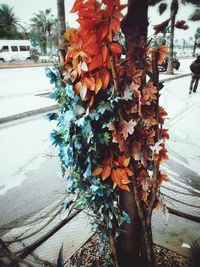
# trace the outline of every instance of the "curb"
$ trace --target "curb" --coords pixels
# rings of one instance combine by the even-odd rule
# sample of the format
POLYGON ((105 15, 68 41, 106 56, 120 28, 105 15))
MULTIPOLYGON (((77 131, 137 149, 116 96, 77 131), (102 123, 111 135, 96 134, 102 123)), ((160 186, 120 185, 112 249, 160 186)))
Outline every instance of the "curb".
POLYGON ((54 110, 58 108, 58 105, 54 105, 46 107, 45 107, 34 110, 32 110, 28 111, 13 115, 1 118, 0 119, 0 124, 1 124, 17 120, 22 119, 28 117, 29 117, 43 113, 54 110))
MULTIPOLYGON (((51 106, 42 108, 25 112, 20 113, 15 115, 8 116, 3 118, 0 118, 0 124, 7 123, 5 122, 10 122, 16 120, 22 119, 28 117, 29 117, 50 111, 51 111, 58 108, 58 105, 53 105, 51 106)), ((165 79, 161 79, 160 82, 166 82, 178 79, 189 76, 192 74, 190 73, 186 73, 188 74, 184 74, 177 76, 170 77, 165 79)), ((49 93, 47 93, 42 94, 41 92, 40 97, 41 95, 43 96, 49 93)))
POLYGON ((164 79, 161 79, 160 82, 165 82, 174 80, 189 76, 192 74, 190 73, 186 73, 188 74, 183 74, 178 76, 174 75, 175 76, 164 79))
POLYGON ((27 63, 21 64, 14 64, 8 65, 10 64, 1 65, 0 63, 0 70, 9 69, 27 68, 43 67, 48 66, 53 66, 53 63, 51 62, 43 62, 45 63, 40 62, 42 63, 30 64, 25 64, 27 63))

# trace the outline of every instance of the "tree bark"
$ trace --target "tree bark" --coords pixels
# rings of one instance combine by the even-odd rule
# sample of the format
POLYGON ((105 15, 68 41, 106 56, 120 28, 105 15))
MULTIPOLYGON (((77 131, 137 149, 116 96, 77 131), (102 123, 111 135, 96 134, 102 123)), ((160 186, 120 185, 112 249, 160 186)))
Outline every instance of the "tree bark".
POLYGON ((59 48, 58 52, 59 62, 60 64, 64 64, 65 57, 66 51, 65 53, 65 49, 62 45, 62 44, 64 41, 63 34, 64 34, 66 30, 65 13, 65 9, 64 0, 57 0, 57 14, 59 26, 59 48))
POLYGON ((170 40, 169 53, 169 57, 167 70, 167 74, 172 75, 174 74, 173 67, 173 61, 174 39, 174 35, 175 23, 176 15, 178 11, 178 0, 173 0, 171 6, 171 14, 170 18, 171 22, 170 29, 171 29, 170 34, 170 40))
MULTIPOLYGON (((134 195, 133 187, 130 187, 130 193, 122 189, 120 196, 120 204, 122 209, 126 211, 129 215, 131 220, 131 224, 125 224, 122 228, 122 233, 120 237, 119 241, 117 245, 117 250, 119 261, 119 265, 122 267, 128 267, 141 266, 140 260, 141 244, 142 241, 141 226, 138 214, 136 202, 134 195)), ((122 22, 122 30, 126 38, 127 51, 131 50, 135 46, 140 46, 142 41, 143 41, 147 38, 148 20, 148 0, 128 0, 128 11, 125 17, 122 22)))
POLYGON ((196 40, 195 39, 193 48, 193 52, 192 56, 195 57, 195 55, 197 44, 196 40))

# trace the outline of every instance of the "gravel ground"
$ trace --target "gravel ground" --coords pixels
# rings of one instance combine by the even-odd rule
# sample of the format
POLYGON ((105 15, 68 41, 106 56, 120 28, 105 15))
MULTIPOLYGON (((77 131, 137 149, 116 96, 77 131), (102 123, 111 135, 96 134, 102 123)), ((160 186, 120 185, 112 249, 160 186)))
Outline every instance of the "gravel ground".
MULTIPOLYGON (((98 236, 95 235, 71 258, 67 265, 67 266, 72 267, 101 267, 105 266, 105 259, 103 255, 98 251, 98 246, 100 241, 98 237, 98 236)), ((188 267, 188 259, 166 249, 156 246, 154 247, 156 262, 156 267, 188 267)))

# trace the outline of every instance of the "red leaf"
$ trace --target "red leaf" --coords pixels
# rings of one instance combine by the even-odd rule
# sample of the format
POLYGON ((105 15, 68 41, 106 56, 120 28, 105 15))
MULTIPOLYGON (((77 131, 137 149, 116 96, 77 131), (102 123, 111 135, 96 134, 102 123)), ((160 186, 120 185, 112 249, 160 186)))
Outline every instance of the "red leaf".
POLYGON ((103 61, 102 54, 100 53, 98 54, 92 58, 92 59, 89 65, 88 70, 91 71, 95 69, 100 67, 101 66, 102 66, 103 61))
POLYGON ((83 0, 75 0, 75 2, 70 12, 70 13, 74 13, 80 10, 80 9, 83 5, 83 0))
POLYGON ((108 87, 110 80, 110 72, 107 70, 103 70, 101 73, 102 87, 103 91, 104 90, 108 87))
POLYGON ((121 45, 115 42, 114 42, 110 44, 110 49, 113 54, 121 54, 123 51, 121 45))
POLYGON ((179 20, 181 21, 177 21, 175 25, 176 28, 186 30, 190 27, 187 25, 185 20, 179 20))
POLYGON ((165 32, 166 29, 169 23, 170 19, 167 20, 160 24, 156 25, 153 26, 154 31, 155 30, 154 34, 156 35, 161 32, 165 32))
POLYGON ((90 38, 83 44, 82 49, 83 51, 89 55, 96 55, 99 51, 99 46, 96 41, 96 36, 94 35, 92 35, 91 38, 90 38))
POLYGON ((104 62, 107 60, 108 56, 108 49, 106 45, 103 45, 101 50, 103 61, 104 62))

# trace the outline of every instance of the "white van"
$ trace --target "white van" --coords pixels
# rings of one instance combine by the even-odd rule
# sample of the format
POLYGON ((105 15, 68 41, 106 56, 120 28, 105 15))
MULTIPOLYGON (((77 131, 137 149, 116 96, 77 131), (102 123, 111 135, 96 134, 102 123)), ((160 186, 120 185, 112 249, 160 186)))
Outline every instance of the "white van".
POLYGON ((25 60, 30 59, 30 54, 31 42, 28 40, 0 40, 0 61, 3 62, 15 60, 25 60))

